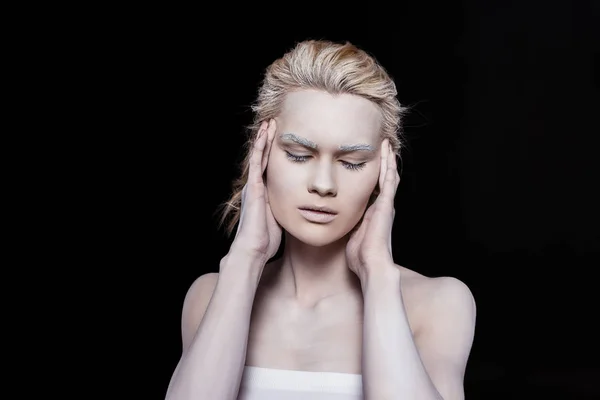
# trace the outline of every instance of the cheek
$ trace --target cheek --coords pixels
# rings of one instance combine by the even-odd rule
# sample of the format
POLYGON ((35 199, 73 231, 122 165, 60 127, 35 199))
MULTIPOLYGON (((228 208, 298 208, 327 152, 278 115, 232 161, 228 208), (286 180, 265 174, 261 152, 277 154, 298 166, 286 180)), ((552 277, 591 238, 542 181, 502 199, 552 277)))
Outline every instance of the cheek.
POLYGON ((346 178, 345 185, 347 189, 346 192, 351 199, 353 204, 358 207, 362 207, 367 204, 377 185, 379 177, 379 167, 373 167, 366 170, 350 174, 346 178))
POLYGON ((299 178, 298 173, 298 169, 293 168, 288 160, 284 159, 278 154, 272 154, 267 165, 267 188, 270 194, 276 195, 288 193, 295 188, 297 189, 299 178))
POLYGON ((286 160, 275 157, 270 157, 266 172, 267 172, 266 187, 270 202, 270 208, 275 218, 282 226, 287 227, 287 222, 291 215, 292 206, 297 196, 295 196, 301 186, 301 178, 297 169, 286 160))

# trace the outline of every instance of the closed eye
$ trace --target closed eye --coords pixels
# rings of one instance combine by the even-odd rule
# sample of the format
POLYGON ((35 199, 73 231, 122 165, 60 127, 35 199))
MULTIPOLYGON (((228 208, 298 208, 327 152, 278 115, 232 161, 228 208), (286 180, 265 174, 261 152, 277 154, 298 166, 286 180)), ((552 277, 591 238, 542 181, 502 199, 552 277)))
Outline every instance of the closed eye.
MULTIPOLYGON (((307 161, 310 156, 306 156, 298 155, 293 154, 288 151, 285 151, 286 155, 287 158, 291 161, 297 163, 301 163, 307 161)), ((340 161, 343 166, 347 169, 353 171, 359 170, 363 168, 366 164, 366 162, 358 163, 351 163, 344 161, 340 161)))
POLYGON ((309 156, 303 156, 295 155, 287 151, 285 151, 287 158, 294 162, 299 162, 297 163, 304 162, 308 159, 309 156))
POLYGON ((366 164, 366 162, 358 163, 356 163, 356 164, 343 161, 340 162, 344 165, 344 167, 350 170, 359 170, 363 168, 366 164))

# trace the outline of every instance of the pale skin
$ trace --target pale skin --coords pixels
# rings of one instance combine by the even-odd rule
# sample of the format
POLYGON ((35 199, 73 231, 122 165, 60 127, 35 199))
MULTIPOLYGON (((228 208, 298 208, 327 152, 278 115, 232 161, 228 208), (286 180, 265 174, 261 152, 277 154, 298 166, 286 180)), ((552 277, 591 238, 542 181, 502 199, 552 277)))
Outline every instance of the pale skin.
POLYGON ((387 141, 379 138, 380 116, 377 108, 365 99, 350 95, 333 96, 318 91, 298 91, 288 95, 278 117, 264 123, 254 144, 248 183, 244 190, 241 219, 231 250, 223 259, 219 273, 203 275, 194 282, 185 299, 182 320, 183 353, 167 393, 168 399, 215 398, 236 400, 244 365, 282 369, 362 374, 364 399, 432 399, 455 400, 464 399, 463 378, 474 335, 476 309, 472 294, 464 283, 452 277, 429 278, 396 264, 393 260, 391 230, 395 215, 394 200, 400 179, 397 171, 396 158, 387 141), (308 221, 297 209, 306 205, 326 206, 337 212, 335 219, 327 224, 308 221), (287 235, 283 257, 265 265, 278 249, 282 234, 287 235), (375 202, 367 209, 368 200, 377 185, 380 191, 375 202))

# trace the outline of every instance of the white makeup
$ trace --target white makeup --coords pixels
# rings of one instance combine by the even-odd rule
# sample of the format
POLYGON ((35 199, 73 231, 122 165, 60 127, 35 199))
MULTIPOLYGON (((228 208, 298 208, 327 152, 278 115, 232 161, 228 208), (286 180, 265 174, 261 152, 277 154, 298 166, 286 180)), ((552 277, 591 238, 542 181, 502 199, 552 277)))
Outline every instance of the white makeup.
POLYGON ((277 119, 277 133, 272 145, 267 167, 269 199, 274 216, 286 231, 303 242, 317 246, 326 245, 345 236, 358 222, 362 216, 379 178, 380 114, 376 106, 364 98, 347 94, 334 96, 326 93, 312 90, 290 93, 286 98, 282 112, 277 119), (335 214, 306 210, 307 207, 326 207, 335 214))

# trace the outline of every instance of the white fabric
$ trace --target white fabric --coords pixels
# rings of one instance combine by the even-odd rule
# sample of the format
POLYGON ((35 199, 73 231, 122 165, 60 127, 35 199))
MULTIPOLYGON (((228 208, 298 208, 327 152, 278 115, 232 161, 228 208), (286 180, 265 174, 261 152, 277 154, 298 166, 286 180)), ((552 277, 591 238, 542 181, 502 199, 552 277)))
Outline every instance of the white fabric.
POLYGON ((246 366, 241 383, 238 400, 362 400, 362 375, 354 374, 327 372, 312 372, 274 369, 246 366))

